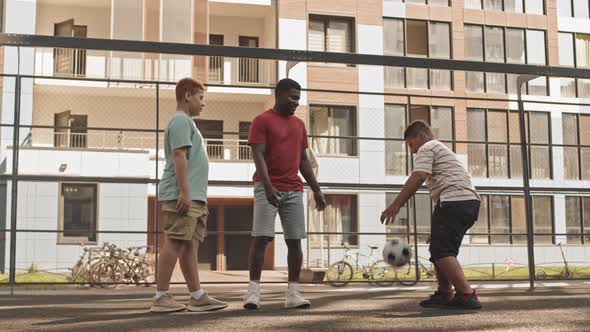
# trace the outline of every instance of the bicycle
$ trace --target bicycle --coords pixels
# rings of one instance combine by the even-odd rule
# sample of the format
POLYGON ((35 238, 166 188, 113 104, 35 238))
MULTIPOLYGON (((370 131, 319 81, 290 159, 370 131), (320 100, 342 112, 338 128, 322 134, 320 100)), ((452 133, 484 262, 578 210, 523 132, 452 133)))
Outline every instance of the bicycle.
POLYGON ((424 258, 419 256, 414 256, 410 261, 407 266, 402 268, 394 269, 395 274, 394 279, 402 285, 407 286, 411 286, 415 285, 422 279, 428 279, 436 277, 436 271, 434 265, 428 260, 424 258), (417 267, 415 266, 417 261, 417 267), (418 269, 416 272, 416 268, 418 269))
POLYGON ((355 265, 357 272, 360 267, 363 279, 369 280, 372 283, 383 287, 392 285, 394 279, 387 279, 390 275, 393 276, 393 268, 382 260, 375 260, 373 257, 373 251, 379 248, 376 246, 367 246, 371 250, 369 255, 364 255, 359 252, 353 253, 351 249, 342 241, 341 244, 345 251, 344 256, 342 260, 331 264, 326 274, 326 277, 332 287, 342 287, 347 285, 352 279, 354 275, 355 269, 353 269, 351 262, 355 265), (370 263, 365 266, 360 263, 359 257, 366 257, 370 263))
POLYGON ((97 284, 102 287, 113 287, 119 283, 134 283, 137 285, 148 282, 148 278, 152 273, 152 268, 153 264, 147 260, 147 255, 150 251, 152 247, 146 246, 130 247, 124 250, 111 243, 106 242, 100 247, 88 248, 82 243, 83 253, 77 263, 71 270, 70 281, 78 281, 81 277, 82 280, 91 284, 97 284))
POLYGON ((84 242, 79 244, 82 248, 82 253, 78 261, 73 268, 69 269, 71 272, 67 279, 71 282, 75 282, 79 281, 91 283, 95 283, 95 276, 92 271, 95 264, 100 261, 100 253, 102 248, 98 247, 87 247, 84 242), (94 258, 93 253, 95 253, 94 258))

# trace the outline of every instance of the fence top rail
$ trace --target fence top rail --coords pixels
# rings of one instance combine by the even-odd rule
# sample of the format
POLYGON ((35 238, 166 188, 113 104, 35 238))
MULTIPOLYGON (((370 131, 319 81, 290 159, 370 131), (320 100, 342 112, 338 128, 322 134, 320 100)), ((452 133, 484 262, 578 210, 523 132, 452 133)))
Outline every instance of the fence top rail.
POLYGON ((320 52, 315 51, 241 47, 161 42, 90 38, 83 38, 0 33, 0 45, 16 47, 49 47, 114 51, 188 55, 197 56, 219 56, 283 60, 294 63, 301 62, 313 62, 406 67, 505 73, 578 78, 590 78, 590 69, 567 67, 545 66, 518 64, 494 63, 471 61, 397 56, 350 53, 320 52))

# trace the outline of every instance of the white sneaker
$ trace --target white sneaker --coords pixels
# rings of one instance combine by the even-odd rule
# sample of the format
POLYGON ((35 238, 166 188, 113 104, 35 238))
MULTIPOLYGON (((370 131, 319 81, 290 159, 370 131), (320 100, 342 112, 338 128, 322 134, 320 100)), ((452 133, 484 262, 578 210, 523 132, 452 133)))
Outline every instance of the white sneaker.
POLYGON ((286 297, 284 307, 287 308, 309 308, 311 305, 310 301, 304 298, 299 290, 299 284, 293 284, 289 286, 286 292, 286 297))
POLYGON ((247 293, 245 297, 245 302, 243 306, 244 309, 248 309, 252 310, 261 308, 260 307, 260 285, 256 283, 252 282, 250 282, 247 293))

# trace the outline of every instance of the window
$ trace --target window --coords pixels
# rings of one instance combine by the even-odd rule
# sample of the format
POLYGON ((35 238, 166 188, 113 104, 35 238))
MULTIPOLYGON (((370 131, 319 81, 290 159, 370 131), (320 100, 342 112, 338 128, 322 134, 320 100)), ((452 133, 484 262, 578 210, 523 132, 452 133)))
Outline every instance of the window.
POLYGON ((404 21, 400 19, 384 19, 383 26, 384 24, 384 53, 390 55, 404 55, 405 36, 404 29, 404 21))
MULTIPOLYGON (((394 223, 386 226, 386 232, 389 234, 386 239, 403 238, 408 242, 413 242, 414 222, 416 222, 416 226, 418 243, 423 243, 428 239, 430 232, 430 227, 431 213, 433 209, 430 195, 426 193, 417 193, 404 206, 397 215, 394 223)), ((397 197, 398 193, 386 193, 386 205, 390 204, 393 200, 397 197)))
POLYGON ((545 32, 538 30, 526 30, 527 38, 527 49, 532 50, 543 50, 542 52, 540 51, 527 52, 527 64, 535 64, 544 65, 546 64, 545 47, 545 32))
POLYGON ((586 197, 566 196, 566 222, 567 244, 586 244, 590 243, 590 197, 586 197))
POLYGON ((589 4, 587 0, 573 0, 573 5, 574 5, 573 9, 573 13, 574 17, 579 18, 585 19, 589 18, 589 4))
POLYGON ((590 180, 590 115, 580 114, 570 114, 564 113, 562 116, 563 140, 564 148, 564 164, 565 178, 573 180, 590 180))
MULTIPOLYGON (((191 31, 192 17, 190 11, 186 9, 191 7, 191 0, 162 0, 161 4, 160 29, 160 39, 162 42, 183 43, 192 43, 192 35, 191 31)), ((160 57, 160 79, 166 81, 177 81, 192 74, 192 56, 173 54, 162 54, 160 57)))
POLYGON ((558 16, 561 17, 571 17, 573 16, 572 5, 572 0, 557 0, 557 8, 558 16))
POLYGON ((521 29, 506 28, 506 62, 511 63, 523 64, 526 63, 525 54, 525 30, 521 29))
MULTIPOLYGON (((552 155, 550 147, 550 138, 549 115, 547 112, 525 112, 525 125, 526 135, 531 144, 528 149, 528 154, 530 162, 530 175, 532 179, 551 179, 551 161, 552 155), (530 129, 535 127, 535 131, 530 129)), ((511 112, 509 116, 510 140, 511 166, 510 164, 511 177, 518 177, 522 176, 522 165, 520 141, 519 124, 518 112, 511 112)))
POLYGON ((554 243, 554 239, 553 234, 554 234, 553 223, 553 200, 551 196, 532 196, 532 204, 533 216, 532 216, 534 227, 534 243, 543 244, 550 244, 554 243))
MULTIPOLYGON (((419 4, 425 4, 435 6, 449 6, 449 1, 447 0, 405 0, 406 3, 419 4)), ((402 0, 399 0, 399 2, 402 2, 402 0)))
POLYGON ((406 109, 405 105, 385 105, 385 119, 384 123, 385 129, 385 139, 400 139, 396 141, 392 140, 385 140, 385 153, 386 175, 407 175, 407 158, 408 154, 405 145, 405 141, 403 140, 403 136, 406 124, 406 109))
POLYGON ((196 126, 201 133, 206 142, 208 156, 212 159, 217 160, 221 160, 225 159, 224 151, 223 138, 223 120, 199 120, 195 120, 196 126))
POLYGON ((308 45, 308 49, 312 51, 340 52, 345 53, 351 53, 355 52, 353 40, 354 33, 353 26, 353 18, 339 18, 315 15, 311 15, 309 19, 308 45))
POLYGON ((550 139, 549 114, 546 112, 528 112, 529 131, 529 138, 531 145, 529 149, 529 155, 531 166, 531 179, 547 179, 551 178, 551 162, 550 139), (530 129, 534 127, 534 131, 530 129))
POLYGON ((4 12, 5 14, 4 1, 2 0, 0 0, 0 32, 5 32, 4 27, 4 12))
MULTIPOLYGON (((358 232, 358 209, 357 196, 353 195, 333 194, 326 194, 325 197, 328 204, 324 212, 321 213, 315 210, 315 202, 312 195, 309 196, 309 206, 311 218, 309 225, 309 232, 349 233, 352 232, 358 232)), ((350 245, 354 246, 358 245, 358 235, 354 234, 310 234, 309 238, 310 244, 313 248, 324 247, 330 248, 333 247, 340 248, 341 242, 346 242, 350 245)))
MULTIPOLYGON (((224 81, 224 57, 215 56, 211 56, 209 59, 209 67, 208 76, 210 82, 215 82, 219 83, 224 81)), ((213 45, 224 46, 224 35, 212 34, 209 37, 209 44, 213 45)))
MULTIPOLYGON (((518 113, 499 110, 467 109, 467 139, 468 169, 471 175, 475 177, 505 178, 522 176, 521 146, 520 146, 518 113)), ((536 130, 526 132, 531 132, 529 139, 533 144, 529 150, 529 157, 531 161, 531 179, 549 179, 551 175, 551 157, 549 135, 549 115, 545 112, 527 112, 525 116, 526 126, 531 122, 530 126, 536 130)))
POLYGON ((489 198, 490 226, 490 232, 495 235, 491 235, 491 243, 497 244, 500 243, 505 244, 510 243, 510 196, 491 195, 489 198))
MULTIPOLYGON (((560 32, 558 35, 559 47, 559 64, 565 66, 572 66, 584 68, 590 68, 590 35, 586 34, 560 32)), ((562 78, 560 79, 561 89, 561 96, 566 97, 590 98, 590 80, 586 79, 562 78)))
POLYGON ((508 156, 507 135, 508 137, 507 127, 508 123, 506 111, 489 111, 487 115, 488 127, 488 151, 489 177, 496 178, 508 178, 508 156))
POLYGON ((251 122, 247 122, 239 121, 239 134, 238 157, 239 160, 252 160, 252 155, 250 146, 247 143, 251 122))
MULTIPOLYGON (((575 66, 574 47, 574 35, 571 33, 563 33, 559 32, 558 35, 559 63, 562 66, 568 66, 572 67, 575 66)), ((560 93, 562 97, 576 97, 576 78, 560 78, 560 93)))
POLYGON ((310 118, 311 132, 312 136, 342 136, 342 138, 333 138, 311 137, 311 146, 317 154, 325 156, 357 156, 356 140, 350 137, 356 136, 356 108, 344 106, 312 106, 310 108, 310 118))
MULTIPOLYGON (((408 20, 406 21, 407 29, 407 44, 406 48, 408 56, 415 57, 428 57, 428 25, 426 21, 408 20)), ((428 70, 424 68, 407 68, 407 87, 417 89, 428 89, 428 70)))
POLYGON ((577 114, 572 114, 562 113, 562 126, 564 150, 564 175, 565 179, 572 179, 576 180, 580 179, 579 158, 578 121, 577 114))
MULTIPOLYGON (((384 19, 384 54, 401 56, 406 55, 413 57, 426 57, 451 59, 450 33, 450 23, 436 22, 431 22, 418 20, 384 19)), ((385 86, 389 88, 403 88, 445 90, 452 90, 451 71, 445 70, 418 68, 385 67, 385 86)))
MULTIPOLYGON (((590 35, 580 34, 576 34, 575 52, 576 54, 576 63, 577 67, 590 68, 590 35)), ((578 97, 585 98, 590 98, 590 81, 586 79, 578 79, 578 97)))
MULTIPOLYGON (((465 60, 484 61, 483 36, 483 29, 481 26, 469 25, 464 25, 465 47, 465 60)), ((484 72, 466 72, 466 90, 472 92, 484 92, 484 72)))
POLYGON ((467 145, 468 161, 468 169, 471 176, 478 177, 487 177, 487 168, 486 145, 482 143, 486 141, 486 131, 485 110, 477 109, 467 109, 467 138, 469 142, 483 142, 481 143, 470 143, 467 145))
POLYGON ((527 244, 527 237, 526 214, 524 196, 511 196, 511 206, 512 244, 527 244))
POLYGON ((466 7, 464 8, 475 9, 482 9, 482 0, 465 0, 464 6, 466 7))
MULTIPOLYGON (((542 64, 546 63, 545 51, 541 52, 527 52, 525 45, 525 33, 528 49, 545 49, 545 32, 541 31, 485 26, 486 27, 466 24, 464 28, 465 44, 465 60, 496 62, 542 64)), ((483 92, 503 94, 507 93, 516 94, 516 75, 499 73, 465 72, 466 90, 470 92, 483 92)), ((547 77, 542 77, 531 81, 527 85, 527 93, 531 95, 548 95, 547 77)))
POLYGON ((63 183, 60 186, 59 226, 58 243, 64 244, 97 243, 97 184, 63 183))
MULTIPOLYGON (((513 195, 481 195, 482 201, 480 207, 478 220, 470 230, 470 243, 475 244, 527 244, 527 230, 524 197, 513 195)), ((533 215, 532 217, 534 226, 535 238, 535 243, 554 243, 553 208, 553 200, 551 196, 536 196, 532 196, 533 215)))
POLYGON ((502 0, 483 0, 484 9, 487 10, 495 10, 502 11, 502 0))
POLYGON ((481 200, 478 218, 474 225, 470 228, 469 233, 469 240, 471 244, 489 244, 489 238, 488 201, 488 195, 481 195, 481 200))
MULTIPOLYGON (((545 43, 545 32, 537 30, 526 30, 527 45, 527 49, 532 50, 544 50, 537 52, 535 51, 527 52, 527 64, 533 64, 544 65, 546 64, 545 43)), ((530 81, 528 84, 528 94, 534 95, 547 96, 547 80, 544 76, 530 81)))
POLYGON ((544 0, 527 0, 525 1, 526 9, 526 13, 531 14, 543 15, 545 11, 544 10, 544 0))
POLYGON ((535 14, 544 15, 544 1, 542 0, 471 0, 465 0, 465 8, 474 9, 479 9, 501 11, 503 10, 507 12, 524 13, 526 8, 526 13, 531 14, 535 14))
MULTIPOLYGON (((444 23, 430 22, 429 43, 429 57, 433 58, 450 59, 451 57, 450 32, 450 27, 448 23, 444 23)), ((438 90, 451 90, 451 71, 447 70, 430 69, 430 88, 438 90)))
POLYGON ((506 0, 504 1, 505 11, 510 12, 519 13, 523 13, 524 10, 523 5, 523 0, 506 0))

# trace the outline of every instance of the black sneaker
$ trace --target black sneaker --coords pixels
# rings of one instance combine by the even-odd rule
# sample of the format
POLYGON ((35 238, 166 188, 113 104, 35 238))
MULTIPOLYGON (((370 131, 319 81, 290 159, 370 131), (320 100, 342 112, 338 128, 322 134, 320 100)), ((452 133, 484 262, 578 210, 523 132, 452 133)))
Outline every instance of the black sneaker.
POLYGON ((434 294, 433 294, 427 299, 420 302, 419 305, 423 307, 432 308, 448 306, 450 302, 450 294, 448 293, 442 292, 437 290, 434 294))
POLYGON ((474 289, 471 294, 464 294, 456 293, 453 299, 449 302, 448 307, 455 309, 481 309, 482 306, 478 298, 476 293, 474 289))

